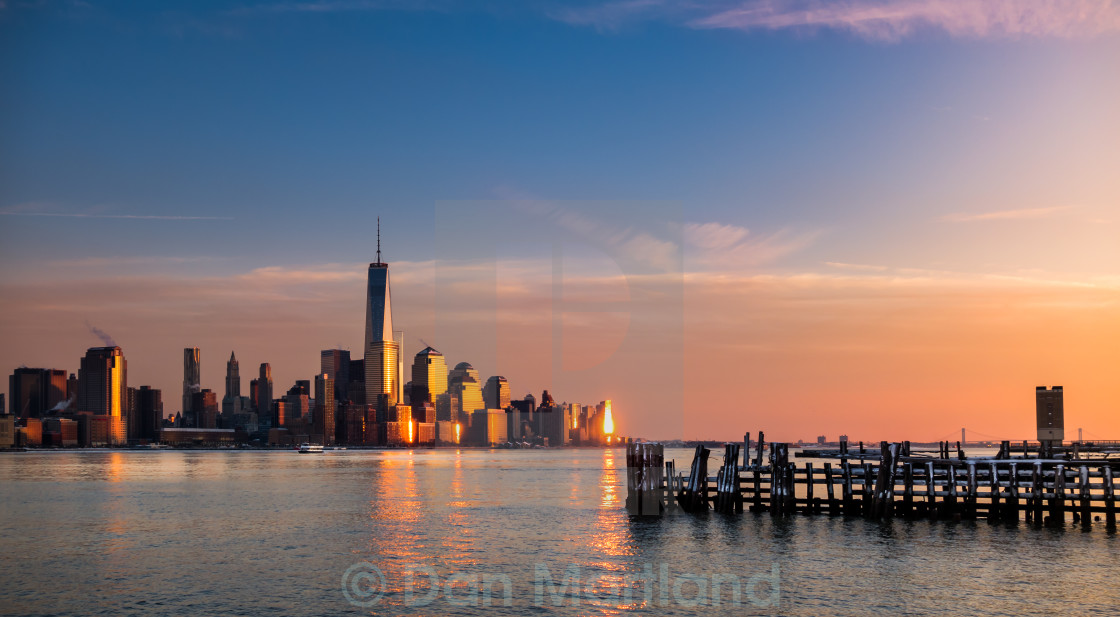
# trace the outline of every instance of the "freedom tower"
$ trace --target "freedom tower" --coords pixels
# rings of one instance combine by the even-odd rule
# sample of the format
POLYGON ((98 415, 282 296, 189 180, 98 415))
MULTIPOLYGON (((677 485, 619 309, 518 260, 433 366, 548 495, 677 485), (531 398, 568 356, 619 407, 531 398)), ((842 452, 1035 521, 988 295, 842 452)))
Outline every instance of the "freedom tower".
POLYGON ((366 404, 376 405, 379 421, 385 417, 389 408, 396 405, 400 379, 398 362, 400 350, 393 337, 393 331, 388 264, 382 262, 380 254, 380 227, 378 218, 377 245, 377 262, 369 264, 367 288, 367 299, 364 356, 366 404))

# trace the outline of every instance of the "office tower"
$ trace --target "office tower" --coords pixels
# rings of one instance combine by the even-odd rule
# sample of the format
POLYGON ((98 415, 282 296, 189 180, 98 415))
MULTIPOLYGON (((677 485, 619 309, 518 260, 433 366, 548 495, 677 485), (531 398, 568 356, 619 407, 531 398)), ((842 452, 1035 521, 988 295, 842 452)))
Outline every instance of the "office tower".
POLYGON ((322 445, 333 445, 336 440, 336 420, 335 415, 336 407, 334 395, 335 391, 335 383, 329 374, 323 373, 315 377, 315 393, 316 405, 313 417, 314 434, 322 436, 322 445))
POLYGON ((321 350, 320 373, 328 375, 334 384, 334 391, 331 395, 335 401, 347 401, 350 378, 350 368, 351 362, 349 350, 337 349, 321 350))
POLYGON ((426 402, 436 402, 439 396, 445 394, 448 388, 448 372, 445 359, 442 353, 429 346, 417 353, 412 366, 412 391, 409 395, 413 406, 426 402))
POLYGON ((77 411, 91 412, 95 417, 103 417, 105 421, 98 421, 97 442, 113 445, 123 443, 125 439, 125 401, 127 393, 127 363, 119 346, 90 348, 81 361, 78 376, 79 384, 77 406, 77 411))
POLYGON ((366 398, 364 385, 365 375, 364 364, 364 359, 350 360, 349 375, 349 383, 346 388, 346 394, 347 400, 364 405, 366 398))
POLYGON ((259 411, 258 384, 259 380, 256 378, 250 379, 250 392, 249 396, 250 408, 255 411, 259 411))
POLYGON ((398 387, 397 398, 398 402, 405 402, 404 399, 405 386, 404 381, 404 370, 405 364, 403 356, 405 347, 404 344, 404 330, 398 330, 394 332, 394 341, 397 345, 398 355, 397 374, 396 372, 398 387))
POLYGON ((74 408, 78 395, 78 380, 76 374, 71 373, 68 378, 66 384, 66 398, 68 402, 68 407, 74 408))
POLYGON ((483 400, 477 371, 468 362, 460 362, 450 373, 448 379, 449 393, 458 400, 458 407, 453 406, 453 421, 467 422, 473 412, 479 409, 487 409, 483 400))
POLYGON ((258 416, 261 422, 264 422, 266 418, 272 418, 273 385, 271 375, 271 369, 269 363, 263 363, 260 365, 259 376, 257 382, 258 412, 258 416))
POLYGON ((219 406, 216 393, 209 389, 203 389, 192 394, 193 424, 193 428, 218 428, 218 422, 219 406))
POLYGON ((159 433, 162 427, 163 405, 162 401, 161 390, 152 388, 148 386, 141 386, 136 392, 135 405, 133 409, 133 415, 136 420, 137 430, 137 438, 141 440, 159 441, 159 433))
POLYGON ((231 415, 241 413, 241 397, 239 369, 239 364, 234 354, 232 351, 230 359, 227 363, 227 371, 225 383, 225 392, 222 402, 221 408, 223 415, 231 415))
POLYGON ((1062 386, 1055 386, 1049 390, 1044 386, 1037 386, 1036 391, 1036 414, 1038 439, 1040 442, 1055 441, 1061 442, 1064 438, 1064 413, 1063 390, 1062 386))
POLYGON ((367 284, 367 302, 364 349, 365 391, 366 403, 378 406, 379 414, 384 414, 388 408, 396 404, 399 385, 398 361, 400 349, 393 337, 393 329, 388 264, 381 262, 379 231, 378 225, 378 239, 377 262, 369 264, 367 284))
POLYGON ((508 382, 504 376, 491 376, 486 383, 483 392, 484 401, 488 409, 505 409, 510 406, 510 390, 508 382))
POLYGON ((66 395, 67 375, 64 370, 20 367, 16 369, 9 378, 10 407, 8 411, 14 416, 22 418, 39 418, 53 411, 58 412, 66 409, 70 403, 66 395))
POLYGON ((200 384, 201 380, 200 375, 200 349, 196 347, 184 348, 184 364, 183 395, 182 410, 184 413, 192 411, 190 406, 192 402, 192 393, 199 391, 201 388, 200 384))
POLYGON ((290 421, 297 419, 303 418, 309 414, 310 410, 310 380, 297 380, 294 386, 288 390, 284 399, 286 406, 287 420, 290 421))

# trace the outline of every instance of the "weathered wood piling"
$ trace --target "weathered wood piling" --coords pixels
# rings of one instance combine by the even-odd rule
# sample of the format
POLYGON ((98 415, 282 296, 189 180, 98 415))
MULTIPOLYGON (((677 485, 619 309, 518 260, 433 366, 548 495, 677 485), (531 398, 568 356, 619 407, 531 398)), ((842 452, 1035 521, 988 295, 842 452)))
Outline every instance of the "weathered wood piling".
MULTIPOLYGON (((749 511, 780 517, 802 514, 860 516, 880 520, 895 518, 965 520, 985 519, 989 522, 1014 524, 1024 520, 1036 526, 1064 527, 1069 521, 1088 529, 1103 517, 1107 529, 1116 529, 1115 460, 1031 458, 1013 455, 1010 442, 1003 441, 995 457, 966 457, 960 443, 941 442, 936 457, 912 454, 909 442, 881 443, 877 451, 860 443, 859 455, 849 450, 846 443, 841 443, 838 468, 826 461, 820 469, 809 462, 800 468, 790 460, 788 443, 770 443, 766 459, 764 436, 760 431, 753 459, 750 452, 750 434, 745 435, 743 444, 725 444, 722 463, 714 477, 708 478, 709 449, 697 445, 688 476, 678 474, 672 461, 665 461, 661 444, 635 443, 627 445, 627 509, 634 516, 658 516, 675 508, 692 513, 714 511, 725 514, 749 511)), ((1039 447, 1038 454, 1053 454, 1052 447, 1039 447)))

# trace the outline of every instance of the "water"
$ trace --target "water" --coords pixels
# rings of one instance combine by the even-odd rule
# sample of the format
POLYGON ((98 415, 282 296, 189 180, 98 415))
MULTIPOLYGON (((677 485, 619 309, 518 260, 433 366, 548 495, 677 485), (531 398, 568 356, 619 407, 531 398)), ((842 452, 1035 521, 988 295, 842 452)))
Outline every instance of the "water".
MULTIPOLYGON (((823 516, 773 520, 768 514, 677 516, 634 522, 625 515, 625 456, 621 450, 588 450, 337 452, 306 456, 290 452, 37 452, 0 454, 0 613, 24 615, 497 614, 611 615, 635 612, 664 615, 726 614, 839 615, 1115 615, 1120 609, 1118 538, 1098 525, 1090 532, 968 523, 894 521, 883 523, 823 516), (572 566, 578 567, 581 592, 559 593, 572 566), (371 606, 354 606, 343 592, 343 575, 349 570, 350 598, 371 606), (720 606, 713 606, 712 580, 721 582, 720 606)), ((686 469, 690 452, 668 452, 686 469)))

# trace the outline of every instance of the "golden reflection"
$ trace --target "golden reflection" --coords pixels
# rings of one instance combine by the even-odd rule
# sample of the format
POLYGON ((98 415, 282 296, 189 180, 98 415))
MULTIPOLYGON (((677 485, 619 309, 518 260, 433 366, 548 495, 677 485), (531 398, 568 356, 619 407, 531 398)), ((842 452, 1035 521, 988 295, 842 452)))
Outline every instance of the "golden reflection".
POLYGON ((106 479, 111 482, 118 482, 122 481, 122 474, 124 466, 124 458, 122 453, 118 452, 112 452, 109 457, 106 474, 106 479))
POLYGON ((616 452, 612 449, 603 449, 602 454, 602 469, 597 486, 601 497, 597 514, 595 528, 592 533, 590 545, 595 551, 594 556, 587 566, 591 569, 603 572, 590 586, 591 593, 586 604, 594 606, 599 614, 616 615, 642 606, 641 595, 636 596, 638 601, 624 604, 622 592, 628 585, 627 575, 630 574, 623 558, 631 556, 635 553, 628 523, 628 516, 622 509, 618 489, 618 476, 616 466, 616 452))

